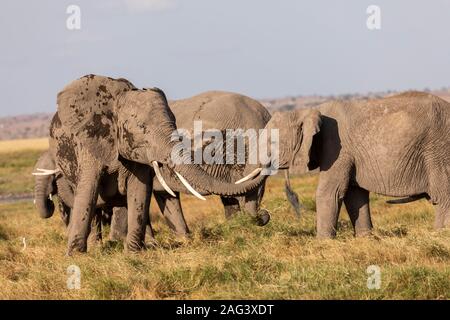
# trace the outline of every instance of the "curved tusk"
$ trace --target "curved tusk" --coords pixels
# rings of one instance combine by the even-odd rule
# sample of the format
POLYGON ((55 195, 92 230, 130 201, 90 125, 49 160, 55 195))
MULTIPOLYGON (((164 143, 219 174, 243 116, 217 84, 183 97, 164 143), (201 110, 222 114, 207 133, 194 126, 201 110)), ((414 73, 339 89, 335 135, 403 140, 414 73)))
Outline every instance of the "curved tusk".
POLYGON ((187 181, 182 175, 175 171, 175 173, 180 180, 183 184, 193 195, 202 200, 206 200, 206 198, 205 198, 194 189, 187 181))
POLYGON ((163 187, 171 196, 176 197, 175 193, 172 191, 163 178, 159 169, 159 165, 158 165, 157 161, 152 161, 152 165, 153 167, 157 178, 163 187))
POLYGON ((55 174, 61 171, 59 170, 61 169, 50 170, 46 169, 42 169, 38 168, 36 170, 40 172, 33 172, 32 175, 37 176, 47 176, 55 174))
POLYGON ((49 196, 49 200, 52 201, 53 201, 52 195, 50 192, 49 196))
POLYGON ((254 178, 255 177, 262 171, 262 168, 257 168, 248 175, 241 179, 235 182, 235 184, 239 184, 254 178))

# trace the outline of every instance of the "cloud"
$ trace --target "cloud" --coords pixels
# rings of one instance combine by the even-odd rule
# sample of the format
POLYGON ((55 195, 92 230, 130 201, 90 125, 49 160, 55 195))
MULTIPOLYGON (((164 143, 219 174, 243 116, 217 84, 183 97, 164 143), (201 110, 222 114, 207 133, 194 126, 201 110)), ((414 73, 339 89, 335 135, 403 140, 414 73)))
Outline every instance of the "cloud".
POLYGON ((173 9, 177 6, 176 0, 124 0, 127 7, 130 11, 135 12, 160 11, 163 11, 173 9))

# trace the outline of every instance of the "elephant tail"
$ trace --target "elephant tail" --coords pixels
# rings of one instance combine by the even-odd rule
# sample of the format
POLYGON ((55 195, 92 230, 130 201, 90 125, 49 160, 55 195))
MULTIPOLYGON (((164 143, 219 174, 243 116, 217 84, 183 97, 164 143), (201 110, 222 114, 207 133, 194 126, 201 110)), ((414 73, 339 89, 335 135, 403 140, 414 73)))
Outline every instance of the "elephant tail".
POLYGON ((301 207, 297 193, 295 193, 291 186, 290 181, 289 173, 289 169, 285 169, 285 192, 288 200, 291 205, 295 211, 296 215, 300 218, 300 205, 301 207))
POLYGON ((423 193, 423 194, 416 195, 404 198, 398 199, 387 200, 386 203, 391 204, 403 204, 412 202, 425 198, 429 200, 430 198, 427 194, 423 193))

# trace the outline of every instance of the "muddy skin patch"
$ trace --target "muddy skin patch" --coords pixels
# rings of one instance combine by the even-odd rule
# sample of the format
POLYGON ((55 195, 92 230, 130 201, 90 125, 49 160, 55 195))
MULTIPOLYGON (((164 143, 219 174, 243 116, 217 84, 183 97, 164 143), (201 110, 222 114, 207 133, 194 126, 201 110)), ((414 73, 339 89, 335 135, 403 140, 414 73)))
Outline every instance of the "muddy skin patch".
POLYGON ((111 125, 107 123, 103 123, 102 119, 103 119, 102 115, 98 114, 95 114, 92 118, 92 122, 89 124, 85 126, 86 134, 87 132, 88 137, 95 138, 107 138, 110 136, 111 132, 111 125))
POLYGON ((99 87, 99 91, 103 91, 101 92, 107 93, 108 92, 105 85, 100 85, 99 87))
POLYGON ((56 154, 57 158, 61 159, 60 163, 62 167, 63 171, 66 175, 67 178, 71 183, 76 184, 78 179, 78 164, 77 157, 75 149, 77 144, 72 141, 74 140, 64 135, 58 138, 59 141, 56 154))
POLYGON ((55 137, 55 131, 60 129, 62 125, 58 112, 57 114, 56 112, 51 122, 50 129, 50 137, 53 138, 55 137))

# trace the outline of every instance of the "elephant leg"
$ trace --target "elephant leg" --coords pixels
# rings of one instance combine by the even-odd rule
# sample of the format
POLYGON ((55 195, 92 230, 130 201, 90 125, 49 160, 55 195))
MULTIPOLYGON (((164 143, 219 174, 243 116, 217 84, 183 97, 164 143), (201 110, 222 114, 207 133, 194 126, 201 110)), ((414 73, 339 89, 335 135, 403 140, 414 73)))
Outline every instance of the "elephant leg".
POLYGON ((319 176, 319 182, 316 193, 316 208, 317 238, 334 238, 336 234, 339 214, 343 199, 348 187, 351 165, 340 162, 330 168, 326 171, 322 171, 319 176))
POLYGON ((450 207, 447 207, 441 204, 436 204, 434 205, 435 209, 435 215, 434 228, 436 229, 440 229, 446 227, 450 227, 450 207))
POLYGON ((370 214, 369 201, 369 192, 366 190, 356 186, 350 186, 347 191, 344 198, 344 202, 354 229, 355 236, 365 236, 370 234, 373 227, 370 214))
POLYGON ((245 196, 244 201, 244 207, 246 212, 247 212, 255 218, 258 225, 263 226, 267 224, 270 220, 270 215, 268 211, 264 209, 261 210, 260 207, 263 195, 264 195, 265 188, 264 184, 258 188, 245 196))
MULTIPOLYGON (((450 168, 446 169, 435 170, 431 172, 429 185, 430 185, 429 195, 433 204, 435 208, 435 215, 434 228, 437 229, 443 228, 450 225, 450 180, 448 177, 448 172, 450 172, 450 168)), ((436 163, 436 167, 439 168, 439 167, 436 163)))
POLYGON ((98 208, 94 210, 96 211, 95 212, 94 217, 92 222, 95 232, 92 236, 93 236, 95 242, 97 242, 101 243, 102 241, 102 209, 98 208))
POLYGON ((149 224, 149 216, 150 198, 152 189, 152 185, 151 185, 153 177, 149 167, 141 164, 133 164, 131 167, 132 174, 128 180, 127 185, 128 222, 128 229, 126 241, 126 249, 131 252, 135 252, 145 248, 145 233, 147 224, 149 224))
POLYGON ((90 233, 92 220, 95 213, 95 207, 98 196, 98 188, 101 169, 95 165, 92 166, 81 170, 75 194, 74 205, 71 215, 68 231, 68 249, 67 254, 71 255, 73 251, 83 252, 87 252, 87 240, 90 233))
POLYGON ((158 205, 168 225, 177 235, 182 237, 187 236, 190 232, 186 222, 184 216, 182 209, 180 200, 180 196, 178 192, 176 193, 176 197, 173 197, 165 193, 155 192, 154 194, 158 205))
POLYGON ((71 209, 60 199, 58 206, 59 206, 59 211, 62 219, 66 227, 68 227, 70 220, 71 209))
POLYGON ((111 219, 111 224, 110 233, 109 237, 111 241, 125 240, 127 236, 128 224, 128 219, 127 208, 125 207, 114 207, 113 209, 113 213, 111 219))
POLYGON ((225 215, 226 219, 229 219, 234 215, 239 212, 240 212, 240 208, 239 201, 237 198, 229 197, 225 197, 221 196, 221 200, 225 210, 225 215))

